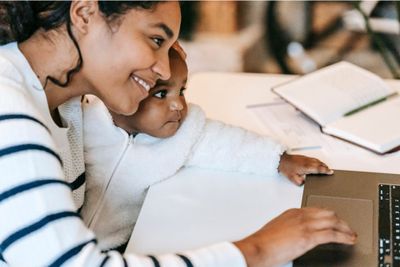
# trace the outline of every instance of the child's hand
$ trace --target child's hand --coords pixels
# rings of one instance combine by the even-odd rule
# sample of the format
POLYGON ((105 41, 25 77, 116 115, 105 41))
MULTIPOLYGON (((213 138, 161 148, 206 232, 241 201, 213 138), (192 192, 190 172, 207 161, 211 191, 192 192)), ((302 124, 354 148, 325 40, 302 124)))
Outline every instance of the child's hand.
POLYGON ((304 182, 307 174, 326 174, 330 175, 333 174, 333 170, 332 170, 325 164, 317 159, 304 156, 300 155, 291 155, 284 153, 281 157, 280 162, 278 167, 278 171, 284 175, 290 180, 297 185, 302 185, 304 182))

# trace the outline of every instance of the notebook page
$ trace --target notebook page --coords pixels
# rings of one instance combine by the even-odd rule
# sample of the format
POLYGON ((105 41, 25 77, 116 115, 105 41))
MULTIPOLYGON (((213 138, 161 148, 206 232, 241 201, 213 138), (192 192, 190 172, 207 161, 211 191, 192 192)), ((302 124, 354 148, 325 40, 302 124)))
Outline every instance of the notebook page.
POLYGON ((340 62, 304 76, 294 81, 275 88, 275 92, 292 104, 308 115, 323 126, 341 117, 348 112, 395 93, 394 89, 385 84, 382 79, 372 73, 354 65, 346 62, 340 62))
POLYGON ((361 111, 349 116, 344 117, 330 124, 323 128, 324 132, 352 142, 380 153, 384 153, 400 145, 400 125, 399 121, 400 115, 400 97, 393 97, 377 105, 361 111))

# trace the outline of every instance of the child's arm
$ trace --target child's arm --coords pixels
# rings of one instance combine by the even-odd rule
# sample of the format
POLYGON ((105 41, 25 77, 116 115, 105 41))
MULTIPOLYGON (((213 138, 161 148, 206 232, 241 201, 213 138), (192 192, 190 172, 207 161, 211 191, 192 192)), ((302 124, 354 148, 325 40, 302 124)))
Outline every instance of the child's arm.
POLYGON ((324 163, 317 159, 304 156, 300 155, 291 155, 284 153, 281 158, 278 168, 279 172, 286 176, 290 180, 294 183, 301 186, 304 182, 307 174, 326 174, 330 175, 333 174, 333 170, 332 170, 324 163))
POLYGON ((270 138, 249 131, 242 128, 233 126, 217 121, 211 120, 207 120, 204 126, 200 137, 192 149, 192 153, 185 165, 218 170, 243 172, 269 176, 273 176, 278 174, 278 168, 281 157, 285 149, 282 145, 270 138))
POLYGON ((217 121, 211 120, 207 120, 200 137, 193 149, 191 155, 185 165, 219 170, 232 171, 236 171, 270 176, 275 175, 279 172, 284 175, 295 184, 302 185, 307 174, 316 173, 327 174, 331 174, 334 172, 323 163, 317 159, 299 155, 291 155, 284 153, 285 149, 282 145, 267 136, 263 136, 249 131, 242 128, 233 126, 217 121))

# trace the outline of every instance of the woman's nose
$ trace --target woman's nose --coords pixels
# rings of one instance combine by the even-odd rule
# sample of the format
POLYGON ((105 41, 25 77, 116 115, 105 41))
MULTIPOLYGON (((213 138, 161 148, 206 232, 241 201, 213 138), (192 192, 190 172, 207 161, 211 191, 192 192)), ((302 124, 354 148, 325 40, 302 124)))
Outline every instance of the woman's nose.
POLYGON ((159 77, 159 79, 163 80, 167 80, 169 79, 171 75, 170 66, 169 60, 168 53, 160 53, 157 60, 153 66, 152 69, 159 77))

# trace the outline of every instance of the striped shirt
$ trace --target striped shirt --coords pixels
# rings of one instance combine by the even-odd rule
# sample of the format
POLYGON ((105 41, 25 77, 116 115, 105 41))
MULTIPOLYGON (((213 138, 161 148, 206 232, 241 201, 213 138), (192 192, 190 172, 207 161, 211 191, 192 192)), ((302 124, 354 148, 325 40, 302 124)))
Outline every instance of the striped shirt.
POLYGON ((78 212, 83 202, 85 183, 82 134, 82 116, 79 98, 70 100, 58 108, 64 128, 58 127, 51 118, 45 94, 39 81, 15 42, 0 47, 0 215, 0 259, 12 266, 181 266, 225 266, 234 267, 245 266, 245 262, 239 250, 230 243, 222 243, 196 250, 175 254, 155 255, 151 256, 127 255, 123 257, 117 252, 102 253, 97 246, 95 236, 84 224, 78 212))

